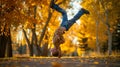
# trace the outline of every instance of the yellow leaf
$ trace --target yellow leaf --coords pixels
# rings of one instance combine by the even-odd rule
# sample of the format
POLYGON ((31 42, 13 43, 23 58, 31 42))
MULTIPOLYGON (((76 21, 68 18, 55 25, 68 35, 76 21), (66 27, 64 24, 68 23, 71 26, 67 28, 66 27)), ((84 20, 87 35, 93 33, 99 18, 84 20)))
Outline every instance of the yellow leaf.
POLYGON ((99 64, 99 62, 95 61, 96 62, 92 62, 95 64, 99 64))
POLYGON ((79 61, 82 63, 85 61, 81 60, 79 61))
POLYGON ((40 62, 40 64, 46 64, 44 62, 40 62))
POLYGON ((55 62, 51 62, 52 66, 53 67, 61 67, 63 66, 59 63, 55 62))

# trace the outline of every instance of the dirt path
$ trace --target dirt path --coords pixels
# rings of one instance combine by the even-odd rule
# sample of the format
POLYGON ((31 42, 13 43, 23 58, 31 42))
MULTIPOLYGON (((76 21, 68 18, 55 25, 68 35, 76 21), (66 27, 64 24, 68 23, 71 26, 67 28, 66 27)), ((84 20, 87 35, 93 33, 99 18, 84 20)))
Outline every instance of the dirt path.
POLYGON ((11 58, 7 59, 9 58, 5 59, 0 59, 0 67, 120 67, 120 58, 102 58, 104 57, 100 58, 101 57, 97 58, 93 57, 95 58, 83 58, 75 57, 77 58, 73 57, 71 58, 60 58, 62 59, 56 58, 11 58))

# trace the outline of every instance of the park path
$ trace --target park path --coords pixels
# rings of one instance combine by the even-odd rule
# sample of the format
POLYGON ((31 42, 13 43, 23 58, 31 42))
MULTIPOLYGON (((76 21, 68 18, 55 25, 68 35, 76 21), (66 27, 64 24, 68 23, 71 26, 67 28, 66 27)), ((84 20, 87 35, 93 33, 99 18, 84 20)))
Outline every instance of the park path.
POLYGON ((49 57, 45 58, 46 57, 32 58, 27 57, 29 58, 25 58, 21 57, 23 58, 14 58, 0 59, 0 67, 120 67, 120 57, 106 57, 108 58, 102 57, 87 57, 83 58, 79 57, 65 57, 58 59, 60 58, 51 57, 53 58, 49 57))

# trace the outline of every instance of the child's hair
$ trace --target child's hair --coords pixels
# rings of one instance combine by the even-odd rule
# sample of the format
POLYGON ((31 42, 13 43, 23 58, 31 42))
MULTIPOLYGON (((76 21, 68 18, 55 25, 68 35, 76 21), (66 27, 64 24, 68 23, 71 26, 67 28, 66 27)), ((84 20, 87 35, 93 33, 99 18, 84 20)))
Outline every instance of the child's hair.
POLYGON ((59 54, 59 50, 58 49, 54 47, 54 49, 53 47, 50 51, 52 56, 53 56, 57 57, 59 54))
POLYGON ((57 51, 53 53, 52 52, 52 56, 56 56, 55 57, 59 56, 59 52, 57 51))

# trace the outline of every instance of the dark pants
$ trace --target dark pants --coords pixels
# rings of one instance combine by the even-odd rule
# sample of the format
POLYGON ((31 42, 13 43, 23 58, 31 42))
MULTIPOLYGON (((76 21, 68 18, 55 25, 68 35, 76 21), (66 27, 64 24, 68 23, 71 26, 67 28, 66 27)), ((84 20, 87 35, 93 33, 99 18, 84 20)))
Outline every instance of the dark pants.
POLYGON ((54 9, 62 14, 62 22, 60 26, 65 27, 67 31, 68 29, 69 31, 69 29, 76 21, 77 20, 84 14, 84 11, 82 10, 78 11, 78 12, 72 19, 68 20, 67 14, 65 10, 61 8, 56 4, 53 4, 52 7, 54 9))

